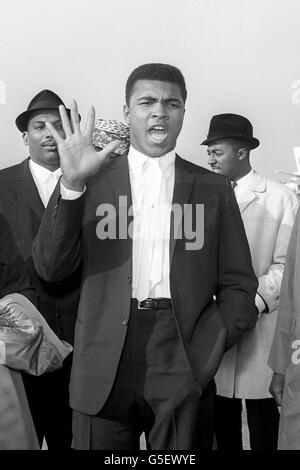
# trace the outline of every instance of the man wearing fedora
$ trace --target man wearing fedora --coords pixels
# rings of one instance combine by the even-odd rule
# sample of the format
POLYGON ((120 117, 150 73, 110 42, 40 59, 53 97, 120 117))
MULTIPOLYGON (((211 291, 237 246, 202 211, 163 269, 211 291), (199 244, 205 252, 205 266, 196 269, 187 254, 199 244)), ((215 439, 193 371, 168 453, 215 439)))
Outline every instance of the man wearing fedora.
MULTIPOLYGON (((52 329, 60 339, 73 344, 75 322, 79 297, 79 287, 81 275, 80 266, 69 276, 61 282, 47 282, 40 278, 35 269, 32 259, 32 242, 37 233, 45 209, 61 174, 59 157, 56 143, 45 125, 46 121, 51 122, 60 135, 64 137, 58 106, 64 102, 51 90, 42 90, 31 100, 26 111, 20 114, 16 120, 17 127, 22 134, 24 144, 29 148, 29 157, 19 164, 0 171, 0 210, 6 216, 17 244, 19 251, 26 263, 33 283, 39 295, 38 308, 52 329)), ((71 426, 71 410, 69 406, 69 396, 68 392, 71 363, 71 356, 65 362, 62 369, 39 377, 22 374, 30 407, 40 444, 46 439, 48 449, 70 449, 72 437, 71 426)))
POLYGON ((250 151, 258 147, 260 143, 253 135, 253 128, 248 118, 235 114, 220 114, 212 117, 207 138, 201 145, 207 145, 208 163, 214 173, 225 175, 231 180, 240 210, 251 252, 253 267, 259 281, 256 297, 256 305, 260 314, 258 321, 254 329, 242 335, 237 345, 226 353, 216 375, 217 395, 215 401, 215 430, 218 449, 235 450, 242 450, 242 399, 245 399, 251 450, 271 450, 277 448, 279 413, 276 403, 268 391, 272 377, 272 372, 267 363, 276 323, 282 277, 286 256, 286 252, 298 205, 297 195, 283 185, 272 181, 252 169, 250 161, 250 151))

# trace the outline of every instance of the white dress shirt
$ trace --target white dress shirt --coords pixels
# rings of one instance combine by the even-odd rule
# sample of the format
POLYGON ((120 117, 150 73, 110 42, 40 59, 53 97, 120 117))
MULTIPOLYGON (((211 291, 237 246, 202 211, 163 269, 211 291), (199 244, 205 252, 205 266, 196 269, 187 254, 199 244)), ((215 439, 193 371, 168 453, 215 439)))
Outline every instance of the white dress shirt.
MULTIPOLYGON (((128 158, 134 220, 133 225, 133 249, 132 260, 133 264, 132 283, 132 297, 142 301, 149 297, 155 298, 160 297, 171 298, 169 278, 170 271, 169 256, 170 223, 175 174, 175 150, 161 157, 150 158, 130 146, 128 158)), ((61 194, 63 199, 75 199, 84 193, 66 189, 61 182, 61 194)))
POLYGON ((175 150, 161 157, 151 158, 130 147, 128 158, 132 197, 134 221, 133 226, 133 289, 132 296, 140 301, 150 297, 163 297, 170 298, 169 270, 170 272, 169 257, 170 220, 174 185, 175 169, 175 150))
POLYGON ((29 161, 29 168, 35 183, 44 206, 46 207, 58 181, 61 175, 61 169, 59 168, 53 172, 42 166, 38 164, 31 159, 29 161))

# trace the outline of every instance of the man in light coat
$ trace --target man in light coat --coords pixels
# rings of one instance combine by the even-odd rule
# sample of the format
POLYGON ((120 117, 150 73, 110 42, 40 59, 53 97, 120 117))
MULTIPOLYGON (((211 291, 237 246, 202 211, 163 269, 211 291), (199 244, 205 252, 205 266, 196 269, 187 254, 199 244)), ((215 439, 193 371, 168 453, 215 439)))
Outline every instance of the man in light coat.
POLYGON ((277 448, 279 415, 277 404, 268 391, 273 373, 267 363, 276 324, 281 283, 288 244, 298 205, 297 197, 292 191, 280 184, 267 179, 252 169, 250 162, 250 151, 259 145, 258 139, 254 138, 252 125, 245 117, 234 114, 220 114, 212 118, 208 136, 203 144, 208 146, 208 161, 213 171, 227 176, 231 180, 239 206, 250 248, 254 270, 259 282, 256 298, 256 305, 260 314, 256 327, 243 335, 236 346, 226 353, 216 376, 217 392, 215 403, 215 430, 218 449, 242 450, 242 399, 245 399, 251 450, 269 450, 277 448))

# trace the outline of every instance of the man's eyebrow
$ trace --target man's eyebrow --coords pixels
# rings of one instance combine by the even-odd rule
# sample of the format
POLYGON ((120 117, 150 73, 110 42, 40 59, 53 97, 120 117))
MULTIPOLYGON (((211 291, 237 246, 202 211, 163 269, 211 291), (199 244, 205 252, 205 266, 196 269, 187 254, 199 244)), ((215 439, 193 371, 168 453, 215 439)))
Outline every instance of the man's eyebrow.
MULTIPOLYGON (((44 123, 49 121, 48 119, 42 120, 34 120, 34 119, 33 117, 32 124, 44 124, 44 123)), ((61 122, 61 119, 58 118, 58 119, 52 122, 56 123, 61 122)))
POLYGON ((138 101, 143 100, 149 100, 154 101, 158 98, 156 98, 150 95, 149 96, 145 95, 143 96, 138 98, 138 101))
POLYGON ((169 97, 171 98, 168 98, 164 101, 169 102, 176 102, 181 103, 181 100, 177 98, 173 97, 169 97))
MULTIPOLYGON (((151 95, 145 95, 143 96, 138 98, 138 101, 142 100, 153 101, 157 101, 158 99, 158 98, 151 95)), ((177 98, 173 97, 172 97, 161 100, 164 102, 174 102, 181 103, 181 100, 177 98)))

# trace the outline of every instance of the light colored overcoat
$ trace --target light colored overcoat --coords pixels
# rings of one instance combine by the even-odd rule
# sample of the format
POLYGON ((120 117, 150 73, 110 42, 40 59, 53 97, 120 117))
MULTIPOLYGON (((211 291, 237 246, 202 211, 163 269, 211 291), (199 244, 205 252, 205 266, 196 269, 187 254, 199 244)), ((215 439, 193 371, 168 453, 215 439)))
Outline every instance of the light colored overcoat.
POLYGON ((290 189, 279 183, 271 181, 255 171, 248 181, 248 189, 237 198, 251 252, 253 267, 259 281, 258 292, 268 306, 269 312, 261 314, 254 329, 244 334, 237 345, 226 353, 216 376, 217 391, 221 396, 253 399, 259 399, 272 397, 268 391, 272 375, 272 371, 267 363, 274 333, 276 323, 282 277, 288 245, 298 206, 298 201, 296 196, 290 189))

